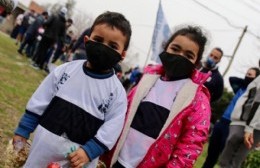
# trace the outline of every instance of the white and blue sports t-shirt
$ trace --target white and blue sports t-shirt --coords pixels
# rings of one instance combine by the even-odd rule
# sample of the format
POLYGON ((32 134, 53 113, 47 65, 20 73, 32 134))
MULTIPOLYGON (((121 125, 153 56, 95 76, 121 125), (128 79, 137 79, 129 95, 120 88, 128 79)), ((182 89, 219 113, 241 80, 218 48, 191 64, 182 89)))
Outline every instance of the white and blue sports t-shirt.
MULTIPOLYGON (((36 130, 29 158, 24 167, 38 167, 36 166, 46 167, 49 162, 61 161, 65 162, 64 165, 68 164, 68 161, 65 157, 66 153, 71 152, 70 149, 75 147, 84 146, 88 141, 90 146, 86 146, 91 150, 96 150, 97 148, 92 148, 91 144, 97 144, 104 149, 108 150, 112 148, 116 141, 122 129, 125 117, 127 102, 125 90, 113 71, 105 74, 98 74, 85 67, 86 60, 79 60, 64 64, 58 67, 51 73, 47 76, 35 92, 29 101, 26 108, 26 113, 40 117, 39 124, 36 130)), ((88 165, 89 168, 95 167, 98 157, 93 154, 92 160, 88 165)), ((24 127, 21 122, 20 127, 24 127)))
POLYGON ((129 132, 122 148, 119 155, 118 162, 127 168, 134 168, 138 166, 138 165, 143 159, 151 145, 154 143, 167 119, 171 108, 174 101, 178 92, 188 79, 177 80, 179 81, 165 81, 158 79, 146 97, 142 101, 139 106, 132 122, 129 132))

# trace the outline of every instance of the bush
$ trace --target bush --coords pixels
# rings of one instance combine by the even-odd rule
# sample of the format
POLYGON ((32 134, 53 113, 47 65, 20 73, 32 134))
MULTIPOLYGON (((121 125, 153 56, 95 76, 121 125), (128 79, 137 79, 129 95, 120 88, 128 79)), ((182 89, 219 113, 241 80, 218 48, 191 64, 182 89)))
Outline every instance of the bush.
POLYGON ((244 163, 243 162, 242 168, 259 168, 260 164, 260 150, 255 150, 251 152, 250 152, 247 158, 244 163))
POLYGON ((211 123, 215 124, 215 122, 219 119, 220 119, 224 112, 227 107, 232 99, 234 95, 233 92, 230 92, 226 89, 228 88, 225 88, 222 96, 220 100, 215 102, 211 103, 212 113, 211 119, 211 123))

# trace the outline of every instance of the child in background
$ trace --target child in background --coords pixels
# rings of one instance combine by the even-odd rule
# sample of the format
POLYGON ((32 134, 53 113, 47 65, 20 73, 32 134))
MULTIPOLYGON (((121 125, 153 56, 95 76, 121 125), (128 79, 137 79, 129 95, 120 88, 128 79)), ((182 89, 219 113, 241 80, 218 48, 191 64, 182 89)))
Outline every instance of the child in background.
POLYGON ((97 164, 99 155, 107 151, 113 147, 122 129, 127 105, 126 92, 115 74, 113 67, 120 61, 124 59, 129 43, 131 35, 131 27, 129 22, 122 14, 114 12, 105 12, 97 17, 91 28, 91 35, 85 37, 85 44, 88 60, 81 60, 69 62, 58 67, 47 76, 32 96, 26 107, 25 113, 21 119, 13 137, 13 143, 21 141, 25 143, 31 133, 35 131, 33 142, 29 156, 24 166, 26 168, 47 167, 50 162, 61 162, 63 167, 71 167, 75 168, 82 167, 94 168, 97 164))

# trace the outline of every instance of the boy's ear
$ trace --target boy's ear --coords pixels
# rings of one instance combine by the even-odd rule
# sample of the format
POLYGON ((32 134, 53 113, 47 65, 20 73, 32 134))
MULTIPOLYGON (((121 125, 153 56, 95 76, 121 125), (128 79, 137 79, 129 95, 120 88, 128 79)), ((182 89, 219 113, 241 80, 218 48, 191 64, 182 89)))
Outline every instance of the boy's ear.
POLYGON ((124 50, 121 55, 122 57, 121 61, 123 61, 126 55, 126 51, 124 50))
POLYGON ((84 43, 86 43, 89 39, 90 41, 90 37, 86 35, 84 37, 84 43))

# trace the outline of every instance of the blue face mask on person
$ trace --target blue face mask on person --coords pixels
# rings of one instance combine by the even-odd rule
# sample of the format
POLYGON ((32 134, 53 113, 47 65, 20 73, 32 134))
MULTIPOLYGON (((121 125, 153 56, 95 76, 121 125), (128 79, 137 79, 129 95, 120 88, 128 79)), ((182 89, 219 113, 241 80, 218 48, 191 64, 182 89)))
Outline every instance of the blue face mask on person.
POLYGON ((214 68, 216 65, 215 61, 210 57, 207 57, 206 63, 208 68, 214 68))

